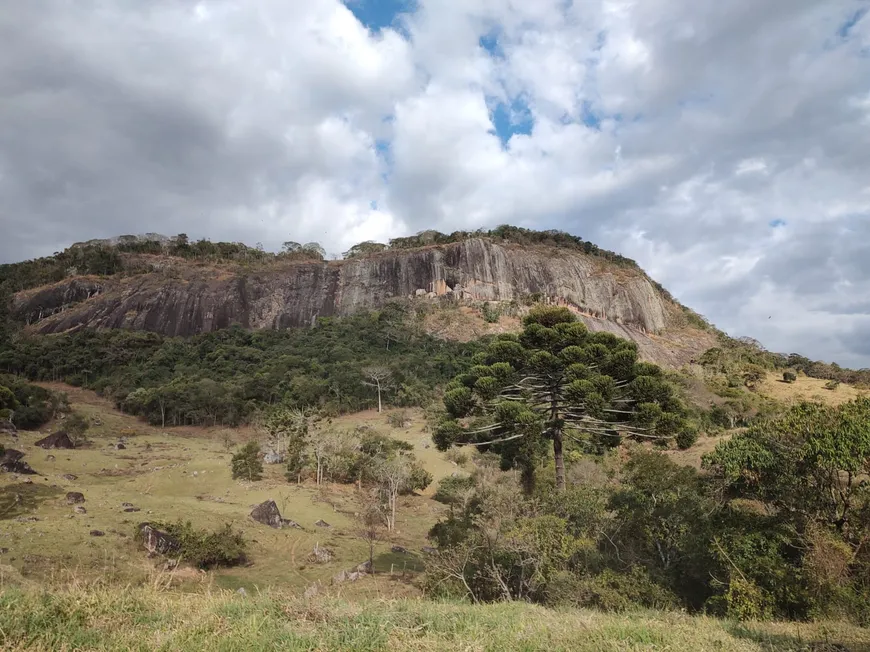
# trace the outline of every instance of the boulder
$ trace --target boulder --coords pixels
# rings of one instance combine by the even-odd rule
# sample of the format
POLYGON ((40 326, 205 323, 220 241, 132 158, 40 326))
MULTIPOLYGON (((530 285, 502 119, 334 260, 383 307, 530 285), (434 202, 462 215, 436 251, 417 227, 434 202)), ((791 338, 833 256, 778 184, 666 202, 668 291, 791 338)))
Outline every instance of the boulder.
POLYGON ((253 519, 258 522, 277 529, 281 528, 286 524, 282 518, 280 512, 274 500, 268 500, 254 507, 250 515, 253 519))
POLYGON ((74 504, 79 504, 85 502, 85 496, 80 492, 68 492, 66 495, 67 504, 73 505, 74 504))
POLYGON ((283 462, 283 457, 275 451, 270 450, 265 453, 263 460, 265 464, 279 464, 283 462))
POLYGON ((315 545, 315 547, 307 559, 313 563, 329 563, 334 557, 332 551, 326 548, 315 545))
POLYGON ((180 547, 180 542, 172 536, 153 527, 148 523, 142 523, 139 527, 143 542, 143 546, 151 553, 166 554, 177 551, 180 547))
POLYGON ((361 573, 366 574, 371 574, 373 571, 371 562, 367 560, 367 561, 361 563, 356 566, 352 571, 361 573))
POLYGON ((4 434, 9 435, 13 437, 17 437, 17 429, 15 425, 9 420, 5 419, 0 419, 0 434, 4 434))
POLYGON ((19 460, 25 456, 22 452, 10 448, 5 450, 4 454, 0 458, 0 462, 15 462, 19 460))
POLYGON ((35 442, 35 445, 45 449, 71 449, 75 448, 73 442, 65 431, 59 431, 49 435, 35 442))
POLYGON ((103 531, 94 529, 96 530, 91 530, 89 534, 93 537, 101 537, 106 535, 103 531))

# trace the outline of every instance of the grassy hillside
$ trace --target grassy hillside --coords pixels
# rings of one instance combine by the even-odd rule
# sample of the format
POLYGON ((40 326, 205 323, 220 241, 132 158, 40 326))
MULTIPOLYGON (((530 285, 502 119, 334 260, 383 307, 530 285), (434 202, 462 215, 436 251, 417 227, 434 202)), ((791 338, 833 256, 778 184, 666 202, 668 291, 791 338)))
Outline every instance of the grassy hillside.
MULTIPOLYGON (((215 571, 207 576, 194 571, 176 573, 174 583, 198 585, 204 582, 227 588, 304 587, 316 581, 328 583, 333 574, 367 560, 367 544, 356 536, 354 487, 330 485, 319 488, 310 483, 299 486, 286 482, 283 465, 266 466, 266 476, 262 482, 248 483, 231 480, 228 447, 255 436, 252 429, 180 427, 166 432, 115 410, 110 402, 89 391, 52 383, 48 387, 68 392, 72 408, 96 424, 87 433, 91 445, 81 449, 48 451, 32 446, 41 433, 20 431, 18 441, 2 442, 20 451, 39 474, 31 477, 0 474, 0 506, 6 509, 0 520, 1 561, 30 579, 63 584, 70 576, 110 578, 120 583, 140 582, 153 576, 155 564, 132 539, 135 525, 144 521, 190 520, 197 527, 214 529, 229 521, 250 540, 251 565, 215 571), (253 505, 274 498, 284 517, 295 520, 305 528, 274 530, 247 518, 253 505), (335 560, 324 565, 306 560, 316 544, 334 550, 335 560), (83 492, 87 514, 75 514, 64 498, 69 490, 83 492), (123 512, 122 503, 132 503, 139 512, 123 512), (114 449, 120 437, 126 437, 126 449, 114 449), (319 518, 333 526, 327 529, 313 525, 319 518), (101 530, 106 536, 92 537, 91 530, 101 530)), ((375 569, 391 576, 389 595, 406 595, 419 593, 410 583, 401 583, 422 568, 420 548, 428 543, 425 535, 445 508, 424 495, 401 497, 396 533, 376 546, 375 569), (393 544, 408 548, 409 554, 391 553, 393 544)), ((413 444, 417 456, 437 480, 458 469, 429 443, 420 414, 412 411, 409 428, 391 428, 384 413, 366 412, 341 418, 336 425, 345 429, 364 424, 413 444)), ((377 582, 364 581, 344 591, 377 596, 385 588, 377 582)))
POLYGON ((870 631, 838 624, 739 624, 700 617, 650 612, 611 615, 587 611, 553 611, 517 602, 480 606, 412 600, 346 602, 341 600, 307 601, 276 592, 242 595, 225 592, 202 594, 167 593, 149 589, 74 588, 53 594, 8 589, 0 595, 3 625, 0 629, 0 645, 6 650, 222 650, 384 650, 399 651, 456 650, 471 651, 536 650, 584 652, 667 650, 737 652, 786 650, 801 651, 869 650, 870 631))

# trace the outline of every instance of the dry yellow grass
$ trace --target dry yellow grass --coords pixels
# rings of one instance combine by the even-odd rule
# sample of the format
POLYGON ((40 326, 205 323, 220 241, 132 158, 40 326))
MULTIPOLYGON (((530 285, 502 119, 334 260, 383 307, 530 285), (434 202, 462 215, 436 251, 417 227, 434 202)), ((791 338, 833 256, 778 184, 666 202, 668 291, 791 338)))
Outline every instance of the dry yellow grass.
POLYGON ((768 372, 766 379, 759 388, 759 393, 770 398, 789 404, 804 401, 816 401, 832 405, 838 405, 868 394, 868 392, 856 389, 849 385, 841 384, 834 390, 825 389, 826 380, 807 377, 801 374, 794 383, 785 383, 782 379, 782 373, 768 372))

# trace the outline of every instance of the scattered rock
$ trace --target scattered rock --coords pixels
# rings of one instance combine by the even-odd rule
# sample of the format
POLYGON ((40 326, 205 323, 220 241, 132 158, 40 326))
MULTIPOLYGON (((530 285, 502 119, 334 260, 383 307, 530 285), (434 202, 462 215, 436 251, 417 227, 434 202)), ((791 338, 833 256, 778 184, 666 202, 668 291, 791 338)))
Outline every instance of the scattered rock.
POLYGON ((141 509, 137 507, 128 507, 123 509, 124 512, 131 513, 137 512, 141 511, 141 509))
POLYGON ((49 435, 44 438, 37 441, 34 445, 46 449, 71 449, 75 448, 74 444, 68 435, 65 431, 59 431, 49 435))
POLYGON ((91 530, 89 534, 93 537, 101 537, 105 535, 104 531, 94 529, 96 530, 91 530))
POLYGON ((9 549, 5 547, 1 548, 0 549, 0 554, 7 554, 9 551, 9 549))
POLYGON ((192 473, 193 477, 198 477, 198 473, 199 472, 195 471, 192 473))
POLYGON ((356 581, 363 577, 363 574, 355 571, 349 571, 343 570, 338 573, 332 577, 332 583, 337 584, 356 581))
POLYGON ((180 542, 172 536, 153 527, 148 523, 143 523, 139 525, 139 530, 142 535, 144 547, 151 553, 166 554, 178 550, 180 546, 180 542))
POLYGON ((315 545, 315 547, 311 554, 308 556, 308 560, 314 563, 328 563, 335 557, 332 551, 324 547, 320 547, 319 545, 315 545))
POLYGON ((122 508, 127 508, 135 506, 131 503, 127 502, 122 502, 121 505, 122 508))
POLYGON ((427 294, 426 290, 422 289, 418 289, 414 292, 416 297, 421 297, 426 295, 427 294))
POLYGON ((45 461, 47 461, 52 462, 56 460, 56 458, 54 455, 50 454, 48 454, 47 456, 46 454, 45 461))
POLYGON ((290 519, 282 519, 282 523, 283 527, 288 527, 303 530, 304 528, 298 523, 290 519))
POLYGON ((372 566, 370 561, 366 561, 359 564, 353 569, 353 571, 365 574, 372 574, 372 566))
POLYGON ((16 521, 21 522, 36 522, 40 520, 38 517, 34 516, 20 516, 16 518, 16 521))
POLYGON ((84 514, 88 513, 85 507, 81 505, 75 505, 73 509, 75 513, 84 514))
POLYGON ((85 496, 80 492, 68 492, 66 495, 67 504, 77 504, 85 502, 85 496))
POLYGON ((17 429, 15 425, 10 421, 6 419, 2 419, 0 422, 0 434, 4 434, 9 435, 13 437, 17 437, 17 429))
POLYGON ((427 554, 432 554, 437 553, 437 549, 433 547, 427 546, 425 546, 421 548, 422 552, 426 553, 427 554))
POLYGON ((395 545, 391 547, 391 551, 394 553, 405 554, 409 554, 409 551, 405 548, 401 546, 397 545, 395 545))
POLYGON ((61 476, 61 477, 66 480, 71 481, 76 481, 79 477, 73 474, 65 474, 61 476))
POLYGON ((247 596, 247 592, 245 588, 244 587, 240 587, 237 591, 236 593, 244 597, 245 596, 247 596))
POLYGON ((117 450, 124 450, 126 449, 126 445, 120 442, 118 443, 116 443, 114 447, 117 450))
POLYGON ((272 500, 268 500, 255 507, 249 515, 256 521, 277 529, 281 528, 291 523, 282 518, 276 503, 272 500))
POLYGON ((314 525, 318 527, 325 528, 331 528, 330 524, 321 519, 317 520, 314 525))
POLYGON ((283 456, 272 450, 266 452, 263 458, 264 463, 269 464, 279 464, 283 462, 283 456))
POLYGON ((12 449, 6 449, 0 460, 0 471, 28 475, 32 475, 37 473, 22 459, 24 454, 19 451, 12 449))

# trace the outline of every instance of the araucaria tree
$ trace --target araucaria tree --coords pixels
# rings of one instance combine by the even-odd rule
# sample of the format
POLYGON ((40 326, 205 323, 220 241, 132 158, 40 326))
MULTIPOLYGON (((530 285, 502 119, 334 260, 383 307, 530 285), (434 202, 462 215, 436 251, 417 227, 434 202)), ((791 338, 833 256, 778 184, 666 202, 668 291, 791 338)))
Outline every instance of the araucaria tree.
POLYGON ((582 441, 591 437, 600 442, 614 444, 623 436, 666 441, 686 427, 680 402, 656 365, 639 362, 636 344, 604 332, 591 333, 566 307, 538 306, 525 317, 523 331, 518 335, 502 335, 492 342, 487 350, 475 356, 475 367, 448 384, 444 400, 449 417, 435 432, 435 444, 443 451, 453 445, 468 444, 490 448, 501 454, 503 468, 519 467, 525 488, 530 491, 534 484, 534 463, 551 441, 558 491, 565 491, 565 476, 563 450, 566 438, 582 441))

